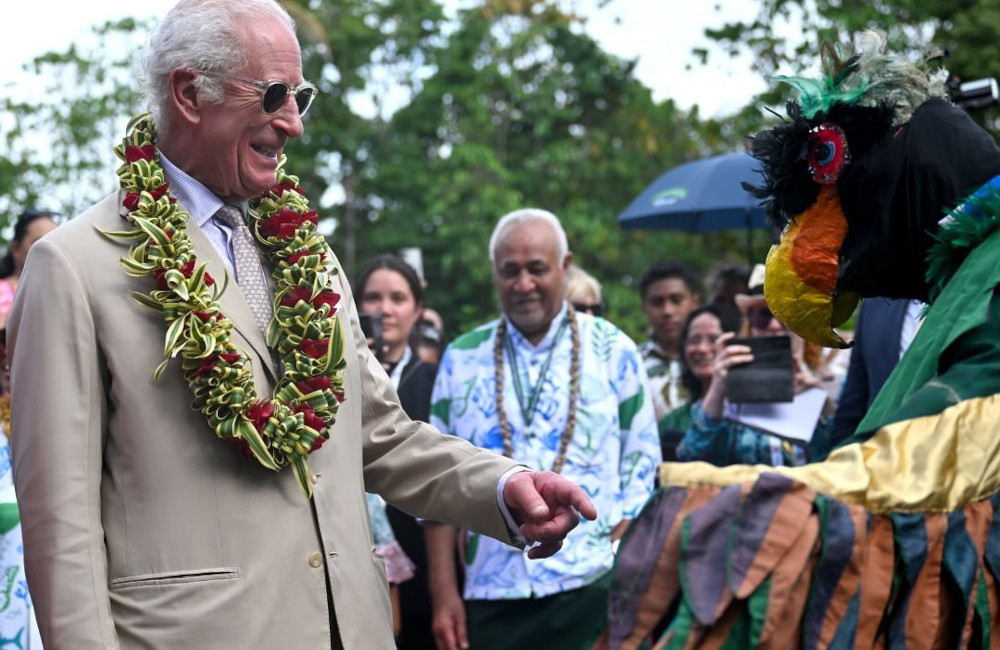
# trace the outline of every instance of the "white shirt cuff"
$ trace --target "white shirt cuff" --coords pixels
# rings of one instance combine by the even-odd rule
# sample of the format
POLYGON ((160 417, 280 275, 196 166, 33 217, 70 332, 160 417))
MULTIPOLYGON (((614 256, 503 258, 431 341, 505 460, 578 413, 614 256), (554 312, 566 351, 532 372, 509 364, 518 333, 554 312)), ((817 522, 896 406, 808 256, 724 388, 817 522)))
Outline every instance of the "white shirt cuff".
POLYGON ((528 545, 527 539, 520 534, 518 526, 505 503, 503 497, 506 484, 509 478, 515 474, 521 472, 532 471, 527 466, 515 466, 503 474, 498 481, 497 490, 497 503, 508 529, 508 531, 515 545, 522 548, 528 545))

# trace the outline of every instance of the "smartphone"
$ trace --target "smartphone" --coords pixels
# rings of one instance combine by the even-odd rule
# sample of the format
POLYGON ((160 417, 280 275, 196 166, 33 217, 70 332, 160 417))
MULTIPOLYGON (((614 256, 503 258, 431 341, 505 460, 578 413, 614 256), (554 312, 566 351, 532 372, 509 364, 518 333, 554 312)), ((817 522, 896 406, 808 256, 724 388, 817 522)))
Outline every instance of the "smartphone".
POLYGON ((383 358, 384 347, 382 314, 377 312, 375 313, 362 313, 359 315, 361 328, 366 337, 374 340, 373 351, 377 360, 381 362, 383 358))
POLYGON ((729 402, 762 403, 792 402, 794 398, 794 372, 790 337, 786 335, 770 336, 731 339, 726 345, 742 345, 750 347, 755 360, 747 364, 734 365, 729 369, 726 381, 726 397, 729 402))

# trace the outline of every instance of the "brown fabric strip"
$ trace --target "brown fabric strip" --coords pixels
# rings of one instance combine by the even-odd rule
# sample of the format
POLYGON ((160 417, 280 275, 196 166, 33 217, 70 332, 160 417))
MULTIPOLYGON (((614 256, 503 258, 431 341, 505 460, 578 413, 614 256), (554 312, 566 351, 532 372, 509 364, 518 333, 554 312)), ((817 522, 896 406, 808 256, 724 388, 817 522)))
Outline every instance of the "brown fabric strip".
POLYGON ((708 502, 722 490, 716 487, 705 488, 690 488, 664 543, 648 587, 640 599, 635 626, 630 634, 622 643, 621 650, 636 650, 653 631, 673 601, 679 595, 680 583, 678 568, 680 561, 680 534, 681 524, 687 514, 708 502))
POLYGON ((854 528, 854 542, 851 559, 843 572, 825 613, 818 643, 818 650, 826 650, 832 642, 850 604, 858 590, 866 554, 868 535, 867 513, 861 506, 853 505, 848 505, 854 528))
POLYGON ((796 483, 781 499, 780 505, 776 510, 767 531, 742 584, 733 586, 737 599, 747 599, 772 572, 777 564, 782 560, 805 531, 804 523, 811 517, 815 492, 804 484, 796 483))
POLYGON ((948 600, 947 595, 942 592, 942 566, 944 555, 945 537, 948 526, 948 517, 944 514, 927 514, 924 519, 926 535, 927 551, 924 563, 910 592, 904 626, 907 648, 940 647, 936 645, 927 645, 938 642, 945 631, 940 628, 947 626, 947 619, 943 618, 949 608, 944 601, 948 600))
POLYGON ((887 516, 875 516, 873 520, 870 534, 868 538, 862 578, 858 623, 855 640, 855 648, 863 649, 884 646, 884 639, 876 647, 876 639, 891 592, 895 553, 892 522, 887 516))
MULTIPOLYGON (((964 510, 966 518, 966 530, 977 551, 977 556, 980 560, 977 570, 976 586, 982 574, 989 574, 983 563, 983 557, 993 516, 993 506, 988 500, 969 504, 964 510)), ((962 647, 968 647, 972 636, 972 625, 974 618, 977 589, 975 585, 970 598, 970 604, 962 636, 962 647)), ((991 645, 996 645, 1000 622, 994 613, 992 593, 990 598, 991 630, 991 645)))
POLYGON ((817 515, 808 515, 796 525, 801 533, 776 565, 771 575, 766 618, 759 641, 759 647, 781 649, 798 647, 801 643, 801 634, 803 610, 807 601, 808 589, 818 552, 819 523, 817 515))

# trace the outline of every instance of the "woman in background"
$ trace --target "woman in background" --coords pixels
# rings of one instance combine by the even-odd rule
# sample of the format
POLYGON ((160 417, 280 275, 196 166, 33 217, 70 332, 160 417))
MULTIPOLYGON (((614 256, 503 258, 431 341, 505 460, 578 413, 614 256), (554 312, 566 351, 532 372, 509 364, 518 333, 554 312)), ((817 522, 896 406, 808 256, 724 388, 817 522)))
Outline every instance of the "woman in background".
POLYGON ((577 311, 599 317, 603 315, 603 305, 601 285, 594 277, 575 264, 571 264, 567 276, 565 295, 566 299, 577 311))
MULTIPOLYGON (((677 459, 683 461, 699 460, 722 466, 733 464, 761 464, 775 466, 798 466, 824 458, 829 451, 833 406, 828 399, 807 445, 788 441, 759 429, 723 418, 728 372, 731 367, 752 362, 753 356, 749 347, 744 345, 726 345, 735 335, 726 333, 719 336, 715 344, 712 379, 702 399, 691 407, 691 424, 677 448, 677 459)), ((794 374, 794 389, 796 394, 820 385, 819 381, 806 365, 803 357, 804 341, 792 333, 770 312, 763 295, 764 265, 756 265, 750 281, 750 295, 737 295, 736 302, 748 322, 750 337, 787 335, 791 337, 794 374)))
POLYGON ((691 413, 693 405, 706 394, 712 382, 717 342, 724 333, 737 333, 742 327, 742 318, 736 307, 721 303, 704 305, 693 310, 684 323, 680 333, 681 354, 679 359, 681 368, 681 382, 691 399, 661 418, 658 424, 663 461, 677 461, 677 446, 691 425, 692 419, 691 413))
MULTIPOLYGON (((354 286, 359 313, 378 316, 381 320, 381 341, 373 341, 378 356, 396 388, 403 409, 411 419, 425 421, 429 420, 430 396, 438 366, 422 362, 411 346, 416 324, 420 321, 424 307, 423 286, 415 270, 402 259, 394 255, 380 255, 367 261, 359 271, 354 286)), ((379 551, 385 558, 390 580, 398 594, 398 602, 394 602, 394 623, 398 621, 397 638, 398 647, 403 649, 434 648, 435 644, 431 628, 432 615, 427 580, 428 571, 423 530, 414 518, 383 502, 370 507, 374 532, 394 535, 403 553, 393 551, 394 540, 379 551), (411 566, 409 572, 404 570, 398 575, 389 567, 391 559, 402 567, 411 566), (387 516, 391 528, 374 522, 387 516), (413 579, 404 579, 408 572, 413 579)))
POLYGON ((30 650, 40 650, 42 646, 23 569, 23 549, 19 516, 13 482, 9 439, 11 434, 9 427, 9 374, 6 361, 5 327, 28 252, 35 242, 56 227, 55 213, 28 208, 24 211, 15 223, 13 237, 9 244, 7 253, 0 261, 0 352, 3 370, 0 388, 0 410, 3 416, 3 435, 0 439, 0 573, 6 577, 6 597, 0 618, 0 648, 10 646, 30 650))
MULTIPOLYGON (((9 243, 7 253, 0 261, 0 331, 4 332, 15 294, 28 252, 34 243, 57 226, 55 219, 58 215, 53 212, 28 208, 19 217, 15 223, 13 237, 9 243)), ((9 395, 9 377, 6 368, 6 344, 5 335, 0 340, 0 353, 4 370, 0 387, 0 395, 9 395)))

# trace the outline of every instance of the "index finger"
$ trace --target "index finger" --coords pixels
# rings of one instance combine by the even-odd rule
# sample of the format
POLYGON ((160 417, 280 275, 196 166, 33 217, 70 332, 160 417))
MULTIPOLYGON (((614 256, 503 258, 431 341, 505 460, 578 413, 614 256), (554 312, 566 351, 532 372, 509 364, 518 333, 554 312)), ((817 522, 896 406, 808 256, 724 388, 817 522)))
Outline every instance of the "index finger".
POLYGON ((565 505, 570 506, 580 513, 580 515, 589 520, 595 520, 597 516, 596 508, 582 488, 573 483, 568 481, 563 481, 557 487, 557 491, 554 495, 558 501, 557 505, 565 505))

